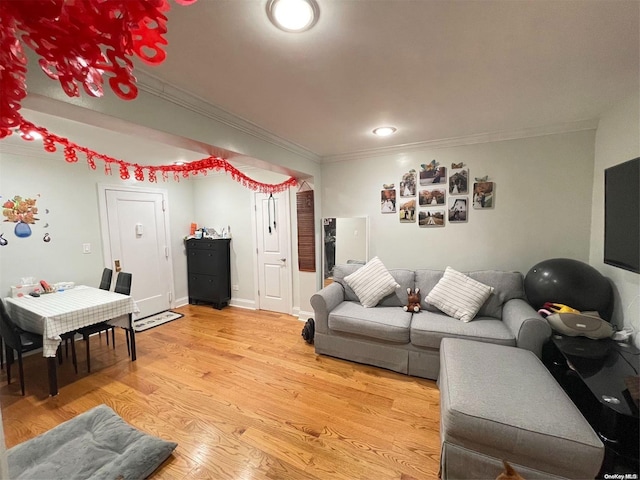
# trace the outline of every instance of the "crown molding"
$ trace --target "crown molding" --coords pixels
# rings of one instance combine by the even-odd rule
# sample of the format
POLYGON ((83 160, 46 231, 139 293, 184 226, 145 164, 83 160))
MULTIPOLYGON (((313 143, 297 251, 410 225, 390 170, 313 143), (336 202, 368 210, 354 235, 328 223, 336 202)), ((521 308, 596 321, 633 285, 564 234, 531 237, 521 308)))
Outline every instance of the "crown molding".
POLYGON ((136 75, 138 88, 145 92, 204 116, 259 139, 284 149, 316 163, 321 163, 321 157, 315 153, 301 146, 286 140, 268 131, 249 121, 228 112, 210 103, 206 100, 165 81, 143 70, 137 70, 136 75))
POLYGON ((0 155, 9 154, 18 156, 39 157, 49 157, 54 158, 59 151, 53 152, 47 152, 43 149, 42 142, 36 140, 32 142, 31 141, 21 140, 22 143, 15 143, 7 141, 0 141, 0 155))
POLYGON ((419 142, 365 150, 343 154, 330 155, 322 157, 322 163, 329 163, 383 156, 405 153, 428 149, 434 149, 488 143, 558 134, 575 132, 587 130, 595 130, 598 125, 598 119, 589 119, 579 121, 540 127, 510 131, 495 132, 419 142))

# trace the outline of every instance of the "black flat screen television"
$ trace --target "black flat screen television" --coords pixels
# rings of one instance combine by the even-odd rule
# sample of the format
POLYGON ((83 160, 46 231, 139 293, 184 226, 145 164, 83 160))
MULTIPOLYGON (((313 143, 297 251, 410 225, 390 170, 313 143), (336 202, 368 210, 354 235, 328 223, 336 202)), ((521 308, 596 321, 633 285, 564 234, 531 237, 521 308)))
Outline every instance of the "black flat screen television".
POLYGON ((640 157, 631 160, 605 169, 605 194, 604 263, 640 274, 640 157))

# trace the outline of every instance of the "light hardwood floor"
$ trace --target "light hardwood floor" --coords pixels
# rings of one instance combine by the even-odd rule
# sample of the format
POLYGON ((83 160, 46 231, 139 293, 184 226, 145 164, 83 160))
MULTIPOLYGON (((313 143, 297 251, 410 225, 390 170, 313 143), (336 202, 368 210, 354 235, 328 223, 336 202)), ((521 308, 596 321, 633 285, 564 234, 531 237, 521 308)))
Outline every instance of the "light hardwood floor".
POLYGON ((230 307, 218 311, 208 306, 187 306, 175 309, 185 317, 136 335, 139 359, 134 363, 128 361, 124 333, 117 331, 115 351, 105 344, 105 336, 91 338, 92 373, 87 375, 83 342, 77 342, 79 373, 76 377, 69 357, 58 370, 60 390, 58 397, 47 397, 46 366, 40 354, 25 359, 27 397, 21 397, 17 378, 7 387, 5 370, 0 375, 0 397, 7 448, 29 439, 97 405, 106 403, 136 428, 179 443, 173 455, 153 476, 159 479, 368 479, 437 479, 439 460, 439 395, 435 382, 319 355, 300 336, 303 323, 294 317, 267 312, 257 312, 230 307))

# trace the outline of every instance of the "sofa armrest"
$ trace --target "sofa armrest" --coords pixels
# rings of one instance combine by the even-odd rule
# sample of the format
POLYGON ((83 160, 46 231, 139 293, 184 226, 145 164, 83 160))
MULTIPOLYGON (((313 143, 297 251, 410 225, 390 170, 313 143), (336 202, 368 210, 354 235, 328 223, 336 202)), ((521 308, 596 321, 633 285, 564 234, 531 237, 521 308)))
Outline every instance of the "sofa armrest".
POLYGON ((341 284, 334 282, 320 290, 311 297, 310 301, 311 305, 314 310, 315 332, 328 333, 328 315, 334 308, 344 301, 344 289, 341 284))
POLYGON ((543 345, 551 335, 552 331, 546 320, 541 316, 525 301, 521 299, 512 299, 503 304, 502 319, 515 336, 517 347, 526 349, 531 351, 541 358, 543 345))

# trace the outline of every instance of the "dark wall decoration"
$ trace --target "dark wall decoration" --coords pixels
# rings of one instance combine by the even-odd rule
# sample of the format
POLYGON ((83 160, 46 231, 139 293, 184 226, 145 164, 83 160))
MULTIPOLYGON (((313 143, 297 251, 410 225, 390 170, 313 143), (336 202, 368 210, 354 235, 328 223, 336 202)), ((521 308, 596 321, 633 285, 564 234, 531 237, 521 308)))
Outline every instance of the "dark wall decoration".
POLYGON ((299 270, 307 272, 316 272, 315 253, 315 226, 314 203, 314 194, 313 190, 307 190, 305 191, 298 191, 296 195, 298 232, 298 256, 299 270))

